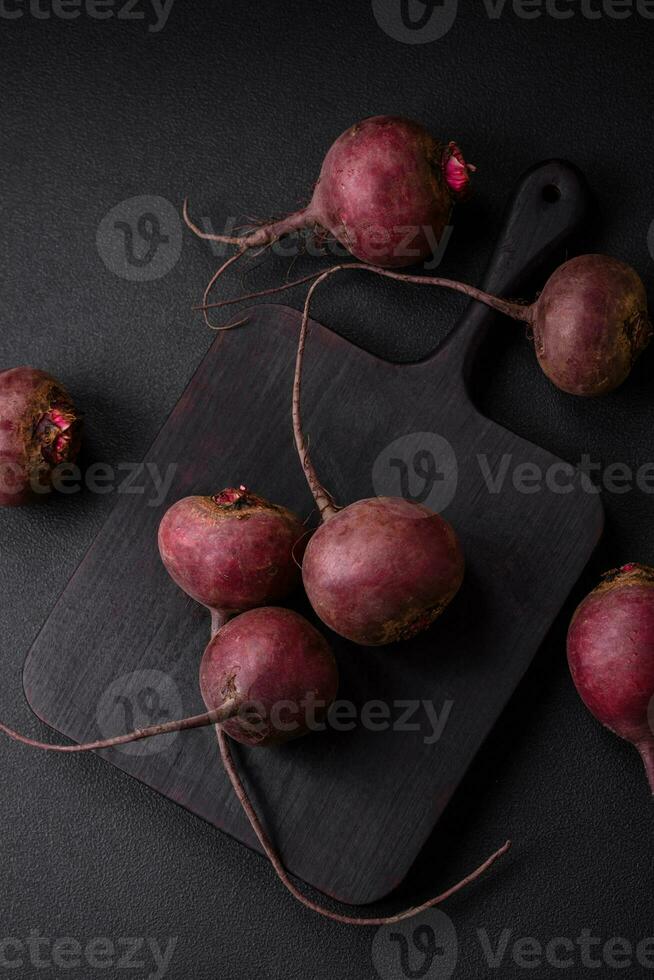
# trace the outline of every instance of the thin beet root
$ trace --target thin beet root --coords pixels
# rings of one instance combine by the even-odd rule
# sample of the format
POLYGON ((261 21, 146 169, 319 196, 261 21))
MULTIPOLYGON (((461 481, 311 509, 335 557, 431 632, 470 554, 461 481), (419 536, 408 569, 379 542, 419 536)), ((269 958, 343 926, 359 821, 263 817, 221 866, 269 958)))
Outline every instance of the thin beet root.
POLYGON ((89 743, 62 745, 42 742, 26 737, 0 722, 0 731, 12 739, 24 745, 42 750, 63 753, 74 753, 103 750, 161 735, 221 724, 238 712, 240 705, 236 698, 226 699, 219 708, 202 714, 151 726, 121 735, 89 743))
POLYGON ((605 574, 599 585, 584 599, 575 612, 568 631, 567 648, 570 671, 579 695, 591 713, 608 729, 635 745, 642 758, 650 788, 654 794, 654 567, 632 563, 605 574))
POLYGON ((351 127, 335 141, 325 156, 309 205, 280 220, 261 225, 244 235, 232 236, 207 233, 197 226, 189 217, 188 202, 184 202, 183 217, 189 228, 200 238, 234 246, 239 250, 216 273, 205 291, 204 306, 212 287, 225 270, 248 250, 263 247, 292 232, 312 229, 318 238, 330 235, 361 261, 384 267, 401 267, 416 264, 431 255, 447 226, 454 201, 467 195, 473 166, 467 164, 457 144, 438 142, 421 124, 396 116, 376 116, 364 120, 351 127))
POLYGON ((283 885, 302 905, 326 918, 343 924, 368 927, 392 924, 415 916, 443 902, 477 879, 510 849, 511 844, 509 840, 469 875, 440 895, 415 908, 411 908, 392 916, 377 918, 359 918, 334 912, 323 907, 307 898, 293 883, 251 803, 235 765, 227 739, 222 729, 217 727, 217 736, 223 763, 235 794, 241 805, 264 851, 283 885))
POLYGON ((302 556, 307 532, 297 516, 284 507, 270 503, 241 485, 237 488, 227 488, 211 496, 194 496, 181 499, 169 508, 160 523, 158 541, 161 558, 169 574, 185 593, 214 612, 214 629, 236 614, 256 607, 276 604, 286 598, 300 585, 301 579, 296 560, 302 556))

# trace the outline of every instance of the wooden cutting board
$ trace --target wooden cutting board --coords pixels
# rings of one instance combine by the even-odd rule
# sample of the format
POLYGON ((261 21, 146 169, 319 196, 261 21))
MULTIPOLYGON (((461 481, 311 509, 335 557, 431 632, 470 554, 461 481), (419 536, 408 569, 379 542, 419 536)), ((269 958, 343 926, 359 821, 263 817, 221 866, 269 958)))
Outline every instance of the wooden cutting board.
MULTIPOLYGON (((530 662, 600 537, 603 519, 598 499, 583 492, 576 473, 572 493, 523 492, 513 476, 521 464, 534 464, 544 473, 559 460, 480 415, 467 395, 466 379, 476 346, 495 317, 483 307, 473 303, 439 350, 421 364, 395 365, 372 356, 316 323, 312 326, 305 369, 304 414, 318 472, 340 503, 377 494, 408 494, 443 512, 461 536, 468 563, 465 585, 445 615, 427 633, 402 646, 363 650, 330 634, 341 671, 340 697, 351 705, 340 710, 337 728, 280 748, 236 751, 250 790, 291 872, 347 903, 367 903, 386 895, 401 881, 530 662), (509 459, 502 488, 489 489, 488 478, 497 478, 509 459)), ((243 483, 263 495, 308 516, 313 507, 293 446, 290 419, 291 380, 300 315, 292 309, 272 305, 253 308, 248 327, 218 336, 145 460, 162 474, 173 463, 176 473, 165 504, 152 507, 150 493, 123 495, 56 605, 27 658, 23 680, 29 702, 39 718, 76 742, 204 710, 197 684, 198 665, 208 637, 208 614, 185 597, 167 576, 157 555, 156 530, 164 509, 179 497, 243 483)), ((573 166, 555 160, 536 166, 519 181, 485 281, 488 288, 511 296, 521 278, 550 261, 586 211, 585 184, 573 166)), ((207 728, 103 753, 107 760, 253 848, 258 846, 222 771, 213 730, 207 728)), ((305 599, 297 597, 296 608, 306 611, 305 599)))

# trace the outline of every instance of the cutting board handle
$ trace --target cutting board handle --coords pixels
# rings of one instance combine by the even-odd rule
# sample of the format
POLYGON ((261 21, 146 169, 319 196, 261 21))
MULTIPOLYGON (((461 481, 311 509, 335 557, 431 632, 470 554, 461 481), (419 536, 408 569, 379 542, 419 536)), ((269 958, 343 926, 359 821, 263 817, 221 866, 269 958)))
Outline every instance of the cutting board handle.
MULTIPOLYGON (((535 165, 521 176, 505 212, 502 228, 483 280, 483 289, 507 297, 513 296, 520 283, 557 256, 564 242, 581 224, 588 211, 590 195, 584 176, 571 162, 555 159, 535 165)), ((446 353, 448 358, 460 358, 465 376, 478 345, 496 313, 481 304, 472 302, 437 354, 446 353)))

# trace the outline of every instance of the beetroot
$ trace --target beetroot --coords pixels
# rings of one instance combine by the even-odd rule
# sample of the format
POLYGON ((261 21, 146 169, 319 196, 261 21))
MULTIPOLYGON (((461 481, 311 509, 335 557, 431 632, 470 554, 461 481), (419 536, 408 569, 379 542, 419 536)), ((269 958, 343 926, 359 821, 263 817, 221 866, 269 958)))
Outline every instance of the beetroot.
POLYGON ((654 794, 654 740, 650 705, 654 696, 654 568, 632 563, 607 573, 600 584, 585 598, 576 610, 570 625, 567 642, 568 660, 573 680, 580 696, 593 715, 611 731, 634 744, 642 758, 650 786, 654 794))
POLYGON ((335 661, 327 643, 310 623, 297 613, 281 608, 269 607, 245 612, 228 623, 212 639, 205 651, 200 668, 200 684, 207 711, 202 714, 157 725, 111 738, 80 745, 56 745, 32 741, 0 723, 0 730, 17 741, 45 750, 70 753, 109 748, 157 735, 223 723, 231 736, 250 745, 263 746, 284 741, 310 731, 309 721, 302 713, 303 701, 308 696, 326 711, 337 693, 338 675, 335 661), (296 712, 287 707, 285 712, 272 710, 286 702, 298 707, 296 712))
POLYGON ((79 450, 81 431, 81 418, 76 411, 70 397, 61 384, 45 372, 29 367, 17 367, 0 373, 0 506, 14 506, 26 504, 40 496, 51 486, 53 471, 60 464, 74 462, 79 450))
POLYGON ((309 732, 312 726, 303 710, 306 700, 312 704, 311 720, 319 719, 336 695, 338 680, 336 664, 326 642, 304 618, 289 610, 269 607, 245 612, 228 623, 213 637, 203 656, 200 674, 202 692, 208 709, 206 713, 157 725, 112 738, 80 745, 55 745, 30 739, 0 723, 0 731, 22 744, 48 751, 71 753, 110 748, 162 734, 216 725, 222 759, 234 791, 282 883, 303 905, 325 917, 341 923, 362 926, 376 926, 401 921, 440 903, 482 875, 510 846, 509 840, 476 870, 442 894, 420 906, 389 917, 361 919, 326 909, 304 896, 290 878, 250 802, 231 755, 226 735, 253 747, 261 747, 286 741, 309 732))
POLYGON ((549 278, 542 292, 530 309, 530 316, 525 320, 532 325, 534 345, 540 366, 551 381, 562 390, 575 395, 588 396, 602 395, 618 387, 628 377, 634 362, 651 338, 652 328, 647 315, 647 297, 641 279, 631 267, 618 259, 601 255, 582 255, 563 264, 549 278))
POLYGON ((365 119, 351 127, 338 138, 326 154, 310 203, 304 208, 278 221, 265 224, 242 236, 229 236, 206 233, 192 222, 185 202, 184 217, 187 224, 198 237, 236 246, 239 250, 218 271, 205 291, 204 303, 219 275, 247 250, 267 246, 286 234, 301 229, 312 229, 319 239, 331 236, 359 259, 384 267, 401 267, 419 262, 430 256, 446 228, 455 199, 467 195, 472 166, 466 163, 456 143, 441 144, 420 124, 398 116, 376 116, 365 119))
MULTIPOLYGON (((340 264, 322 273, 310 275, 283 285, 199 307, 204 311, 285 290, 313 280, 308 299, 320 282, 339 271, 359 269, 408 283, 444 287, 457 291, 527 325, 531 334, 539 364, 549 379, 561 390, 574 395, 588 397, 603 395, 615 389, 626 380, 634 363, 651 339, 653 328, 648 317, 646 292, 641 279, 633 269, 620 260, 605 255, 591 254, 573 258, 556 269, 535 301, 529 304, 499 298, 470 285, 439 277, 413 276, 358 263, 340 264)), ((213 329, 229 329, 237 324, 213 329)))
POLYGON ((358 644, 376 646, 410 638, 428 627, 442 612, 459 589, 463 578, 464 560, 455 532, 444 519, 424 506, 401 498, 380 497, 357 501, 343 510, 323 511, 325 520, 309 542, 303 562, 303 579, 308 598, 320 619, 336 632, 358 644))
POLYGON ((454 199, 468 191, 470 169, 456 144, 451 142, 444 147, 420 124, 400 117, 376 116, 355 124, 338 138, 326 154, 308 211, 309 224, 325 229, 357 258, 384 267, 401 267, 422 261, 431 255, 435 241, 439 242, 449 219, 454 199))
POLYGON ((336 696, 338 683, 337 668, 327 642, 306 619, 294 612, 283 608, 266 607, 252 610, 230 621, 215 635, 205 652, 200 671, 200 686, 205 703, 210 710, 228 697, 236 697, 243 707, 238 716, 224 723, 223 730, 231 737, 250 746, 267 746, 306 734, 311 730, 304 706, 307 696, 315 700, 315 718, 320 721, 336 696))
POLYGON ((284 507, 272 504, 242 487, 228 488, 212 496, 191 496, 178 501, 165 513, 159 528, 158 541, 162 560, 171 577, 188 595, 215 612, 214 627, 239 612, 281 601, 301 583, 299 567, 306 539, 306 530, 296 516, 284 507))
POLYGON ((410 281, 446 286, 461 292, 529 326, 539 364, 549 379, 560 389, 573 395, 589 397, 606 394, 621 385, 628 376, 635 361, 652 337, 652 326, 647 315, 647 298, 642 280, 630 266, 610 256, 591 254, 569 259, 551 275, 537 299, 530 305, 503 300, 466 285, 439 278, 402 276, 381 270, 368 270, 410 281))
POLYGON ((318 616, 336 633, 361 645, 378 646, 409 638, 426 629, 442 613, 463 583, 464 559, 459 541, 452 527, 439 515, 422 505, 401 498, 383 497, 360 500, 341 510, 320 483, 311 461, 302 427, 300 407, 302 367, 307 334, 309 301, 317 282, 309 292, 305 306, 297 353, 293 395, 293 427, 299 458, 323 522, 307 544, 302 567, 303 582, 309 599, 318 616))

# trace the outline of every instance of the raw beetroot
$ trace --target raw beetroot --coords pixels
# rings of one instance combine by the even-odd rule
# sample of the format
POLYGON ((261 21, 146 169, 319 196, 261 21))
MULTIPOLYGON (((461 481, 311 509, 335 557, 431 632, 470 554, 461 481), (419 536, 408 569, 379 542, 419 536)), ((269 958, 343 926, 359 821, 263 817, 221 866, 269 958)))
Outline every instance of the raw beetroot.
POLYGON ((652 326, 648 317, 646 292, 642 281, 633 268, 613 257, 596 254, 587 254, 570 259, 555 270, 534 303, 526 304, 504 300, 467 285, 436 277, 410 277, 378 269, 367 270, 409 282, 444 286, 463 293, 512 318, 526 323, 531 331, 538 361, 545 374, 558 388, 573 395, 589 397, 606 394, 621 385, 627 378, 635 361, 652 337, 652 326))
POLYGON ((654 745, 652 703, 654 696, 654 568, 633 563, 607 573, 601 582, 579 605, 570 624, 567 642, 568 660, 573 680, 580 696, 590 711, 604 726, 635 745, 643 761, 650 786, 654 794, 654 745))
POLYGON ((381 497, 359 500, 341 510, 321 484, 312 463, 303 431, 300 410, 302 369, 308 326, 308 309, 313 286, 305 304, 297 353, 293 393, 293 427, 299 458, 323 521, 308 543, 302 566, 303 581, 308 598, 319 617, 338 634, 361 645, 379 646, 409 638, 426 629, 442 613, 462 584, 464 573, 464 556, 456 533, 444 518, 424 506, 401 498, 381 497))
POLYGON ((252 610, 231 620, 216 633, 205 652, 200 669, 200 687, 207 709, 213 709, 227 698, 236 698, 241 706, 238 716, 223 723, 224 731, 235 740, 251 746, 267 746, 308 734, 314 719, 322 721, 337 692, 338 676, 336 664, 326 640, 305 618, 290 610, 271 606, 252 610), (310 701, 312 706, 308 714, 306 709, 310 701))
POLYGON ((361 645, 377 646, 408 639, 427 628, 443 611, 457 592, 463 579, 465 561, 455 531, 441 516, 424 506, 401 498, 377 497, 357 501, 341 510, 322 509, 323 522, 307 545, 302 568, 305 590, 315 612, 335 632, 361 645))
MULTIPOLYGON (((620 386, 627 378, 636 360, 648 344, 652 335, 652 326, 648 316, 646 292, 642 281, 633 268, 613 257, 597 254, 589 254, 570 259, 555 270, 534 302, 530 304, 503 299, 467 284, 440 277, 412 276, 356 262, 338 265, 321 273, 310 275, 283 285, 200 307, 206 314, 207 310, 285 290, 309 281, 314 281, 308 295, 309 301, 316 285, 337 272, 345 270, 363 270, 407 283, 444 287, 464 294, 528 326, 540 366, 556 387, 570 394, 586 397, 603 395, 620 386)), ((231 329, 232 325, 213 329, 231 329)))
POLYGON ((79 450, 81 434, 81 420, 68 393, 60 383, 43 371, 26 366, 10 369, 0 373, 0 506, 14 506, 26 504, 46 492, 51 484, 53 472, 59 464, 74 462, 79 450))
POLYGON ((328 644, 311 624, 299 614, 283 608, 268 607, 245 612, 226 624, 211 640, 204 653, 200 669, 200 687, 207 709, 205 713, 153 726, 110 738, 80 745, 54 745, 29 739, 2 724, 0 730, 15 740, 44 750, 70 753, 109 748, 163 734, 223 723, 232 737, 249 745, 263 746, 281 742, 308 733, 313 717, 321 719, 336 695, 338 684, 337 666, 328 644), (303 716, 303 702, 308 698, 320 709, 313 714, 303 716), (298 711, 292 711, 290 705, 296 706, 298 711))
POLYGON ((212 496, 193 496, 181 499, 171 506, 164 516, 159 527, 158 541, 161 558, 172 579, 190 596, 214 612, 214 629, 231 616, 252 608, 276 603, 286 598, 300 583, 299 565, 306 540, 306 531, 298 518, 286 508, 270 503, 241 485, 237 488, 227 488, 212 496))
POLYGON ((236 246, 238 250, 218 271, 205 291, 204 304, 219 274, 249 249, 265 247, 286 234, 302 229, 311 229, 321 239, 331 236, 360 260, 384 267, 400 267, 420 262, 429 256, 443 235, 455 200, 466 195, 473 166, 466 163, 457 143, 440 143, 420 124, 398 116, 373 116, 353 125, 337 139, 326 154, 310 203, 304 208, 278 221, 267 223, 244 235, 232 236, 207 233, 191 222, 185 201, 184 218, 191 230, 201 238, 236 246))
POLYGON ((234 763, 225 733, 247 745, 260 747, 285 741, 311 731, 313 720, 321 718, 320 705, 324 713, 336 695, 338 680, 336 664, 327 643, 304 618, 288 610, 270 607, 246 612, 227 623, 212 639, 205 652, 201 667, 201 687, 208 711, 203 714, 161 724, 108 739, 79 745, 55 745, 28 738, 0 723, 0 731, 22 744, 48 751, 71 753, 110 748, 163 734, 215 725, 222 759, 233 789, 279 878, 292 895, 307 908, 337 922, 359 926, 377 926, 402 921, 438 904, 481 876, 510 846, 509 840, 470 874, 442 894, 418 907, 385 918, 358 918, 328 910, 304 896, 291 879, 252 805, 234 763), (312 706, 310 714, 303 716, 302 711, 308 701, 312 706))

